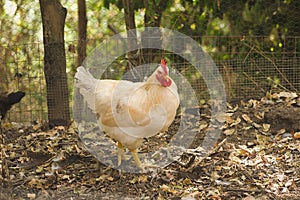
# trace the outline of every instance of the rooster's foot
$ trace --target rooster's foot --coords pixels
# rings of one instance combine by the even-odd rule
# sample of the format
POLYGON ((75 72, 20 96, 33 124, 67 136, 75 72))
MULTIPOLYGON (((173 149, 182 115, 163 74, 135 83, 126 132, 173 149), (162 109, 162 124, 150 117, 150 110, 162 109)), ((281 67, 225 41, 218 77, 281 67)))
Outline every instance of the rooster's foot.
POLYGON ((124 145, 123 147, 122 143, 118 142, 118 166, 120 166, 122 162, 122 160, 126 160, 125 161, 129 159, 130 158, 127 158, 124 154, 124 145))

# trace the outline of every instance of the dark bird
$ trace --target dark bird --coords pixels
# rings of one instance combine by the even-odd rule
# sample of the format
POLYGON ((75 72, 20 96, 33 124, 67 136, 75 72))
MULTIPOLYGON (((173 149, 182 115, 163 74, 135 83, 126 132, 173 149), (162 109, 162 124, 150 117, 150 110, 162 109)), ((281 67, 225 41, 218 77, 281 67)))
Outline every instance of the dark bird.
POLYGON ((12 106, 13 105, 21 101, 21 99, 25 96, 25 92, 19 91, 17 92, 13 92, 8 94, 7 92, 3 93, 0 93, 0 119, 3 119, 8 111, 9 111, 12 106))

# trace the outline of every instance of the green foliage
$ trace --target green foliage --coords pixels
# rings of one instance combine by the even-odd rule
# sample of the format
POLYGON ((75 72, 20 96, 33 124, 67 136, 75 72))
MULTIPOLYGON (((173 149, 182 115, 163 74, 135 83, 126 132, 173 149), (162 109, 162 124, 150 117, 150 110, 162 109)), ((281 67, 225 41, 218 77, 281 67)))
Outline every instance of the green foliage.
MULTIPOLYGON (((110 9, 110 7, 114 5, 121 10, 123 8, 122 1, 123 0, 103 0, 103 6, 108 9, 110 9)), ((139 9, 144 8, 144 6, 143 1, 139 0, 132 0, 132 2, 134 5, 134 10, 138 10, 139 9)))

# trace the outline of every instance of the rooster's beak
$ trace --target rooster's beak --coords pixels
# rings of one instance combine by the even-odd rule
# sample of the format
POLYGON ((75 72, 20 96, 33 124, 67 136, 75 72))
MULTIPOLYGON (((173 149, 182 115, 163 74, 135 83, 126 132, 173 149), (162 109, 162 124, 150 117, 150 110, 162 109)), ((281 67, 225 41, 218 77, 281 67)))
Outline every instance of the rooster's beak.
POLYGON ((165 75, 163 76, 166 81, 169 81, 170 77, 167 75, 165 75))

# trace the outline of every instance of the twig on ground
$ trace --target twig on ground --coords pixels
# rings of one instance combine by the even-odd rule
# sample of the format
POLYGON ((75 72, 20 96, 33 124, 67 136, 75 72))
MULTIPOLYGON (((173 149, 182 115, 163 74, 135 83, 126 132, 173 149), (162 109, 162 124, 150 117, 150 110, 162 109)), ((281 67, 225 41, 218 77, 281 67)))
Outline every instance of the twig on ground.
POLYGON ((191 151, 186 153, 191 154, 193 155, 196 156, 202 155, 201 156, 198 161, 191 165, 186 171, 191 171, 194 167, 198 165, 204 160, 211 155, 217 152, 220 147, 224 144, 227 139, 226 137, 224 140, 223 140, 215 147, 211 150, 206 153, 206 155, 204 152, 204 157, 203 155, 202 157, 203 153, 195 152, 194 152, 191 151))

